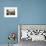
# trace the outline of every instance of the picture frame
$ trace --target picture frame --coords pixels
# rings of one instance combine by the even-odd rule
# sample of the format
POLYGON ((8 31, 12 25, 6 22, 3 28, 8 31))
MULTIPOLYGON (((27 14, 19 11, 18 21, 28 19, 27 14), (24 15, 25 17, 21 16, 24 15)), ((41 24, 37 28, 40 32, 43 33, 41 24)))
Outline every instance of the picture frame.
POLYGON ((18 14, 17 16, 18 12, 17 9, 19 8, 15 7, 4 7, 4 17, 7 17, 5 18, 10 17, 18 17, 18 14))
POLYGON ((46 24, 18 24, 18 41, 20 43, 22 40, 26 40, 27 41, 27 40, 31 40, 31 41, 46 41, 46 24), (25 32, 27 34, 24 34, 24 32, 23 31, 27 31, 28 30, 28 32, 27 33, 25 32), (29 37, 25 38, 25 35, 29 37), (33 32, 36 31, 36 32, 33 32), (23 32, 23 33, 22 32, 23 32), (24 34, 24 35, 23 35, 24 34))

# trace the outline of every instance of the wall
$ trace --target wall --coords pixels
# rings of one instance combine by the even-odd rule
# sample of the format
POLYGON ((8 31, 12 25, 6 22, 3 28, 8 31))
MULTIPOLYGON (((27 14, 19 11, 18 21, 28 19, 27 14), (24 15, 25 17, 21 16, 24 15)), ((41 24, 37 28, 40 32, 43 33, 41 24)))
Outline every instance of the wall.
MULTIPOLYGON (((20 24, 46 24, 46 0, 0 0, 0 44, 7 44, 8 42, 7 35, 8 37, 9 32, 16 32, 17 35, 18 30, 17 29, 17 25, 20 24), (7 7, 16 7, 14 6, 18 7, 18 18, 4 18, 4 9, 2 8, 7 7)), ((16 38, 16 44, 18 42, 16 38)))

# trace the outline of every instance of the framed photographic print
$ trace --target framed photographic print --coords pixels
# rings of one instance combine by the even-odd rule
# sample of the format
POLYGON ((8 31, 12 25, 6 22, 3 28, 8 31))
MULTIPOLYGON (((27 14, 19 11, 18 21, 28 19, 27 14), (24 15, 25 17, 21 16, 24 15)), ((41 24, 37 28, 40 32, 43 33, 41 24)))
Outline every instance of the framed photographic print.
POLYGON ((4 17, 18 17, 17 14, 17 7, 4 7, 4 17))
POLYGON ((18 27, 18 42, 21 42, 23 40, 24 41, 25 40, 38 41, 46 41, 46 25, 44 24, 19 24, 18 27))

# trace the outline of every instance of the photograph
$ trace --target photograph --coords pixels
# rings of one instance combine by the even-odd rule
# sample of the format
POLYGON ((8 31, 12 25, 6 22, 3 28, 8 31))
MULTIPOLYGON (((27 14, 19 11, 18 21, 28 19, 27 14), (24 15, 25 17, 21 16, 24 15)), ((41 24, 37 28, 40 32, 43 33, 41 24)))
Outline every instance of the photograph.
POLYGON ((15 15, 15 9, 7 9, 6 12, 7 12, 6 15, 12 15, 10 16, 15 15))

